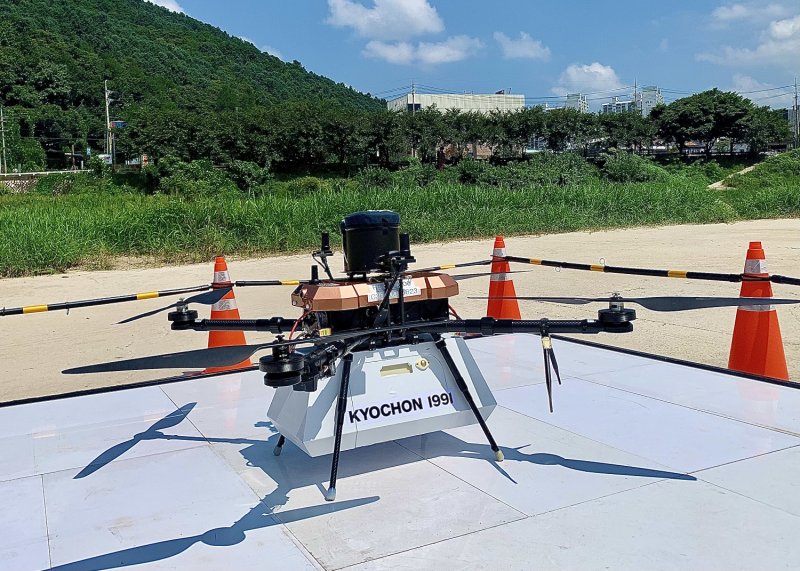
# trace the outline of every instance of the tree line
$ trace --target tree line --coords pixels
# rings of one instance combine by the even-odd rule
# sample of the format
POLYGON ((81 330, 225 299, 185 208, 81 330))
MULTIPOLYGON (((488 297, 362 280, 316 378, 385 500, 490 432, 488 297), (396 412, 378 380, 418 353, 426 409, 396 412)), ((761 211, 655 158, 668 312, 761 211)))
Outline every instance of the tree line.
MULTIPOLYGON (((736 143, 746 143, 752 153, 764 152, 770 144, 785 142, 789 136, 789 124, 777 111, 755 105, 738 94, 714 89, 655 107, 648 117, 635 112, 608 114, 581 113, 573 109, 546 110, 536 106, 517 111, 484 113, 426 108, 413 113, 365 110, 309 101, 236 109, 189 111, 176 107, 131 107, 124 116, 128 127, 117 132, 117 152, 120 157, 133 157, 145 153, 155 160, 168 155, 185 161, 207 160, 220 165, 242 160, 281 170, 302 170, 327 165, 346 170, 374 163, 386 167, 413 152, 422 162, 435 162, 440 148, 448 147, 450 156, 468 156, 474 144, 488 148, 495 158, 521 157, 533 140, 541 140, 551 152, 600 150, 614 148, 642 151, 659 142, 674 145, 682 154, 690 141, 699 144, 708 155, 723 142, 727 151, 736 143)), ((84 139, 86 122, 78 111, 58 112, 51 106, 42 106, 38 115, 22 115, 16 124, 11 109, 11 145, 40 137, 63 140, 67 149, 70 144, 97 146, 84 139)), ((29 143, 20 152, 34 155, 29 143)))

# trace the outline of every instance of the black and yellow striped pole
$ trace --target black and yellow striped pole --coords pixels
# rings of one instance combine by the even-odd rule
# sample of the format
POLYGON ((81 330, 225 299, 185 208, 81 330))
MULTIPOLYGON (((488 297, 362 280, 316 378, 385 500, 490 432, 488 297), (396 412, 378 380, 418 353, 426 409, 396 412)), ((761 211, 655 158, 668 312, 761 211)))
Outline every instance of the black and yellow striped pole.
POLYGON ((714 281, 736 282, 749 281, 769 281, 792 285, 800 285, 800 278, 796 278, 778 275, 755 277, 742 274, 736 274, 677 270, 640 268, 613 266, 602 264, 589 264, 512 256, 505 256, 509 262, 537 265, 562 269, 568 269, 628 275, 714 281))
POLYGON ((108 297, 85 300, 71 301, 49 304, 31 305, 14 308, 0 308, 0 316, 20 315, 52 311, 65 310, 69 311, 70 309, 134 301, 186 294, 187 293, 198 292, 211 289, 211 285, 204 285, 191 287, 156 291, 151 291, 108 297))

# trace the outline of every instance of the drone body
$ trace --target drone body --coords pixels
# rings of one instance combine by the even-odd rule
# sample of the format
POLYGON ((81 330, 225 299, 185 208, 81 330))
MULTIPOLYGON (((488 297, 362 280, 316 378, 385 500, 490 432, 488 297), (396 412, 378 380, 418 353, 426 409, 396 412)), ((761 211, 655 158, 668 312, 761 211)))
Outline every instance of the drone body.
MULTIPOLYGON (((343 419, 341 449, 351 449, 472 424, 477 420, 435 343, 428 341, 414 344, 354 352, 350 373, 347 403, 343 419)), ((267 415, 280 433, 310 456, 329 454, 334 451, 337 397, 345 367, 337 367, 334 375, 320 381, 317 391, 311 392, 285 387, 276 389, 267 415)), ((478 409, 483 418, 488 418, 497 403, 462 337, 453 337, 446 341, 457 367, 478 405, 478 409)))

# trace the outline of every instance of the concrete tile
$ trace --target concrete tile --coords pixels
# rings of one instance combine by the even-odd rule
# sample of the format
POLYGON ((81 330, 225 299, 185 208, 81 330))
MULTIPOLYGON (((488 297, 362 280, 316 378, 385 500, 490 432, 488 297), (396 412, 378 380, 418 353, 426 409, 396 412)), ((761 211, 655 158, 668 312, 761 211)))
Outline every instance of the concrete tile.
POLYGON ((488 494, 529 515, 539 514, 640 486, 665 478, 683 480, 688 487, 695 483, 694 477, 672 471, 650 460, 603 445, 589 439, 530 418, 499 406, 487 422, 506 459, 498 464, 480 428, 474 425, 402 440, 399 443, 488 494))
POLYGON ((800 545, 796 540, 800 527, 800 518, 702 482, 689 486, 677 481, 664 481, 586 503, 351 567, 353 571, 450 569, 469 570, 525 570, 536 568, 559 570, 650 570, 659 571, 697 569, 708 571, 729 571, 775 569, 797 569, 800 558, 800 545))
POLYGON ((42 478, 39 475, 0 483, 0 506, 2 506, 2 517, 0 517, 0 569, 19 571, 36 571, 47 568, 50 564, 42 478))
MULTIPOLYGON (((134 565, 149 569, 247 569, 262 566, 266 560, 279 569, 314 569, 312 565, 251 489, 208 446, 117 462, 90 478, 75 481, 69 471, 44 476, 53 564, 57 570, 103 569, 134 565)), ((314 517, 310 510, 296 517, 314 517)))
POLYGON ((269 504, 276 506, 276 515, 325 568, 339 568, 365 560, 405 550, 524 517, 520 512, 491 497, 394 443, 386 443, 344 452, 340 460, 336 503, 375 500, 356 509, 346 509, 316 518, 293 521, 286 516, 289 512, 319 503, 328 484, 331 456, 310 458, 288 443, 280 457, 272 456, 273 437, 270 442, 240 449, 219 444, 213 446, 269 504))
POLYGON ((549 413, 546 401, 538 387, 520 387, 495 392, 498 404, 531 417, 608 445, 651 460, 678 472, 690 472, 797 445, 800 441, 796 437, 638 395, 574 378, 555 388, 555 413, 549 413))
POLYGON ((775 452, 698 472, 694 474, 700 479, 741 494, 800 517, 800 446, 789 449, 775 452))

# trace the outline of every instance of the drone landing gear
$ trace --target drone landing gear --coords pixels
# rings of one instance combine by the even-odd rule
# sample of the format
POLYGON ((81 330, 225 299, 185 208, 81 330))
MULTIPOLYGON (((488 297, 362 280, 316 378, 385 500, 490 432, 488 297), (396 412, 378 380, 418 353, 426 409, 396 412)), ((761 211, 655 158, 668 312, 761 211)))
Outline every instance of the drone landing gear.
POLYGON ((344 420, 347 406, 347 399, 349 387, 350 374, 353 358, 352 354, 348 353, 342 359, 342 372, 340 389, 337 402, 336 417, 334 448, 332 459, 329 487, 325 496, 326 501, 334 501, 336 497, 336 484, 344 420))
POLYGON ((273 450, 273 455, 276 456, 280 456, 284 445, 286 440, 285 436, 281 434, 277 443, 274 449, 273 450))
POLYGON ((486 437, 489 442, 491 448, 495 455, 495 459, 499 462, 504 461, 504 456, 497 444, 478 408, 470 391, 463 377, 457 367, 448 349, 444 338, 439 337, 435 345, 442 355, 448 368, 453 376, 458 387, 470 407, 486 437))

